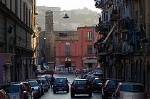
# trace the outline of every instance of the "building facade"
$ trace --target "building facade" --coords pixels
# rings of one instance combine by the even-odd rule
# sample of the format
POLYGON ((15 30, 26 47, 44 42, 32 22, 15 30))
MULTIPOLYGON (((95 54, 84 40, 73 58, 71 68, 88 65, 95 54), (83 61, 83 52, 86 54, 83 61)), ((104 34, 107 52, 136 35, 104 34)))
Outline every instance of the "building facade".
POLYGON ((36 23, 35 20, 34 15, 35 17, 35 11, 36 5, 35 0, 31 1, 32 0, 14 0, 16 1, 10 0, 12 1, 4 0, 0 0, 0 25, 0 36, 1 34, 0 43, 0 64, 0 77, 1 75, 0 83, 7 83, 13 81, 18 81, 26 79, 31 77, 34 75, 33 66, 33 54, 34 46, 35 46, 32 41, 33 34, 36 32, 35 29, 34 24, 36 23))
POLYGON ((149 17, 149 4, 148 0, 100 0, 96 0, 95 3, 96 8, 98 8, 102 9, 102 13, 101 22, 99 22, 98 27, 98 33, 104 35, 104 39, 100 39, 99 41, 96 41, 100 43, 96 45, 99 49, 97 56, 99 62, 103 63, 104 75, 106 77, 110 77, 114 78, 123 79, 124 81, 139 82, 143 84, 149 93, 150 93, 150 79, 149 81, 150 75, 150 71, 149 73, 150 68, 149 61, 150 61, 149 52, 149 17))
POLYGON ((86 26, 84 27, 79 27, 78 26, 77 31, 55 31, 55 40, 56 50, 55 48, 56 56, 56 67, 61 68, 61 67, 68 68, 69 65, 70 70, 78 70, 82 69, 93 70, 97 63, 97 60, 95 56, 95 50, 93 49, 94 39, 95 37, 99 38, 99 36, 97 37, 97 33, 95 31, 93 26, 86 26))

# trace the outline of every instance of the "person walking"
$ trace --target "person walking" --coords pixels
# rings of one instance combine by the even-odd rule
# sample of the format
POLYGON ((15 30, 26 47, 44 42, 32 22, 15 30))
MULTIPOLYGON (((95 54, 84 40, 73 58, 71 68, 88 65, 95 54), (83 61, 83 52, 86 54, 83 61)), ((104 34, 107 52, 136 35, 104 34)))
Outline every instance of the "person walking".
POLYGON ((53 88, 53 86, 55 79, 53 75, 53 73, 50 81, 51 88, 53 88))
POLYGON ((76 78, 78 75, 76 70, 75 73, 76 78))

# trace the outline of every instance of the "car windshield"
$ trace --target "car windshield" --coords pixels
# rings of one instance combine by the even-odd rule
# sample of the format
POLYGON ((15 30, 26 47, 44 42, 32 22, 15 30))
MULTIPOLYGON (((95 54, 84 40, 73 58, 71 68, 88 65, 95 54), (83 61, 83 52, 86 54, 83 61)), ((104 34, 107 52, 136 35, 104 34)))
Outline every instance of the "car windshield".
POLYGON ((142 85, 122 85, 120 90, 122 91, 129 92, 144 92, 144 89, 142 85))
POLYGON ((38 82, 37 82, 31 81, 33 82, 29 82, 29 83, 31 87, 38 86, 39 86, 38 82))
POLYGON ((9 85, 11 86, 7 86, 3 89, 8 93, 14 93, 19 92, 19 90, 20 86, 18 85, 9 85))

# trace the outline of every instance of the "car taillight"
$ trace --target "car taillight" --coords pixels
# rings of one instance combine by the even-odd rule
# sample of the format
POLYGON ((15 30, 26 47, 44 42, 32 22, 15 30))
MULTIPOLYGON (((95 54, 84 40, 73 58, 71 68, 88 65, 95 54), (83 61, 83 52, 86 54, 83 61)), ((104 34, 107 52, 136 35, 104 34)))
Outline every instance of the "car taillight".
POLYGON ((117 97, 120 97, 120 86, 117 91, 117 97))
POLYGON ((90 88, 90 85, 85 86, 88 88, 90 88))
POLYGON ((71 85, 71 88, 74 89, 75 88, 74 85, 71 85))
POLYGON ((24 93, 21 93, 21 95, 20 99, 24 99, 24 93))
POLYGON ((144 91, 144 99, 147 99, 147 93, 145 88, 144 91))

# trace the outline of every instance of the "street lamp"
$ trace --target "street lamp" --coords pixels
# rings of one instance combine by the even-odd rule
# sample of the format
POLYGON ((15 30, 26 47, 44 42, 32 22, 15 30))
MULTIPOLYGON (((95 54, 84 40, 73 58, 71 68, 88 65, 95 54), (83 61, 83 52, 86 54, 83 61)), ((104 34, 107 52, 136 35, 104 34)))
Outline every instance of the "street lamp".
POLYGON ((66 19, 70 17, 68 16, 66 12, 63 18, 66 19))

